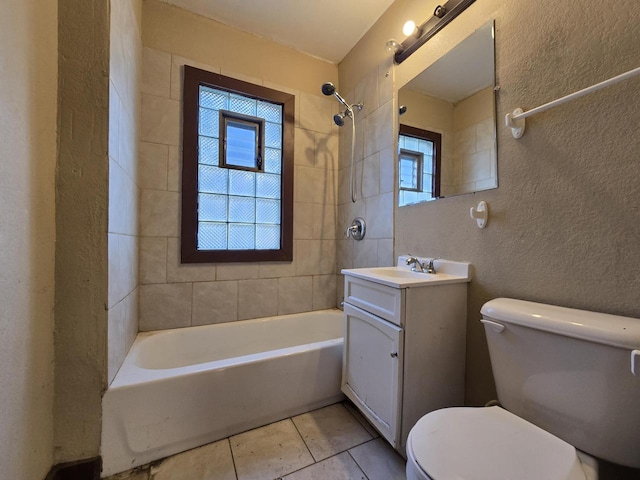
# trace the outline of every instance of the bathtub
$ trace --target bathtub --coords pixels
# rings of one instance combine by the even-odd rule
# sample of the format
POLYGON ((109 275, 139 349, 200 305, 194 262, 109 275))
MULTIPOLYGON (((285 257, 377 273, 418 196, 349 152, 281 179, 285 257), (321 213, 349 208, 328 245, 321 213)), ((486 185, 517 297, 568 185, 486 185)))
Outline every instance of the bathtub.
POLYGON ((334 309, 205 326, 139 333, 118 373, 103 397, 102 444, 103 476, 107 476, 250 429, 337 402, 344 398, 340 390, 343 339, 341 310, 334 309))

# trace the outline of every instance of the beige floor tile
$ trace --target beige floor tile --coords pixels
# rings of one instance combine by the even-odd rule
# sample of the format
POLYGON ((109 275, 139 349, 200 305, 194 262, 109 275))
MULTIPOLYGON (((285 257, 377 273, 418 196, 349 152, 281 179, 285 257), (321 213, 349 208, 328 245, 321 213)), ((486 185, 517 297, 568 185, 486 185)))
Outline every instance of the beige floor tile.
POLYGON ((344 452, 336 456, 329 458, 298 471, 284 477, 283 480, 367 480, 365 475, 355 462, 348 452, 344 452))
POLYGON ((380 436, 377 430, 373 427, 356 407, 348 400, 343 402, 343 404, 345 407, 367 431, 373 438, 377 438, 380 436))
POLYGON ((330 406, 294 417, 292 419, 316 461, 324 459, 367 441, 373 438, 345 408, 342 404, 335 404, 330 406))
POLYGON ((230 441, 236 468, 238 480, 272 480, 305 467, 313 463, 313 459, 291 420, 287 419, 231 437, 230 441))
POLYGON ((149 466, 144 466, 146 467, 141 467, 111 476, 102 480, 148 480, 149 476, 149 466))
POLYGON ((228 439, 224 439, 168 458, 151 468, 150 480, 236 480, 234 466, 228 439))
POLYGON ((349 452, 367 476, 369 480, 406 480, 406 461, 387 443, 381 437, 349 450, 349 452))

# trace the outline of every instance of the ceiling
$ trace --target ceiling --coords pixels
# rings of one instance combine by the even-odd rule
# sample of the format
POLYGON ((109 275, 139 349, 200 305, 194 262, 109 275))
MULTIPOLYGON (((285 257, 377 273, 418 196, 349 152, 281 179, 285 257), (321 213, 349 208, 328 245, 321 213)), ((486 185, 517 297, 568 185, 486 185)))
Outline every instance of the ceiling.
POLYGON ((222 23, 293 48, 300 51, 333 63, 339 63, 395 0, 161 0, 165 2, 215 20, 222 23))

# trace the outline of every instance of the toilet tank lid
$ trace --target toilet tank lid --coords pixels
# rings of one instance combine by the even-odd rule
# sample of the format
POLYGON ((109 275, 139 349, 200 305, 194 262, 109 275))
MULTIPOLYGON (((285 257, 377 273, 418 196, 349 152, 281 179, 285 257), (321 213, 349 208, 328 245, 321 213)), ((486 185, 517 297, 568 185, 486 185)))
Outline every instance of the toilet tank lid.
POLYGON ((484 304, 481 310, 483 317, 509 324, 514 324, 580 339, 627 349, 640 349, 640 319, 587 311, 507 298, 497 298, 484 304))

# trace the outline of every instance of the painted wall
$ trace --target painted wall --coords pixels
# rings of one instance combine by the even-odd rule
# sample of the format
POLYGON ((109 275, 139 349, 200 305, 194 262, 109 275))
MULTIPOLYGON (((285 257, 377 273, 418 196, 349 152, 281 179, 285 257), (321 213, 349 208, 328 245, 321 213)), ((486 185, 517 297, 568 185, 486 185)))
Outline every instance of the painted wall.
POLYGON ((109 170, 108 253, 109 275, 108 298, 108 380, 110 384, 121 365, 138 331, 138 211, 140 191, 138 185, 139 136, 141 97, 140 93, 142 54, 141 32, 142 0, 111 0, 110 25, 109 96, 109 170))
POLYGON ((108 148, 109 114, 109 2, 87 2, 83 0, 58 0, 58 159, 56 177, 55 312, 55 334, 54 463, 99 456, 101 425, 101 395, 107 384, 108 225, 108 189, 109 171, 108 148))
MULTIPOLYGON (((532 108, 638 66, 640 4, 633 0, 619 1, 614 8, 593 0, 583 2, 580 9, 548 0, 529 2, 488 0, 476 3, 395 70, 397 88, 487 21, 495 18, 498 97, 498 164, 499 188, 473 195, 464 195, 397 210, 395 231, 396 251, 470 261, 473 265, 473 280, 469 287, 466 396, 467 404, 481 404, 495 396, 484 333, 478 321, 481 304, 494 297, 507 296, 640 318, 637 293, 640 289, 640 251, 637 244, 640 237, 640 166, 638 162, 640 111, 639 81, 638 77, 528 119, 526 134, 521 140, 514 140, 503 124, 504 114, 517 107, 532 108), (491 215, 487 229, 479 230, 469 216, 469 208, 481 200, 488 201, 491 215)), ((386 39, 397 34, 403 20, 395 26, 403 10, 407 18, 426 19, 409 8, 415 3, 399 1, 392 6, 394 14, 380 21, 340 66, 341 82, 355 77, 364 58, 375 64, 386 39)))
POLYGON ((337 112, 337 102, 320 94, 320 86, 327 81, 337 82, 337 67, 266 40, 225 26, 216 22, 154 0, 145 0, 143 10, 143 46, 141 139, 140 150, 140 331, 207 324, 334 307, 336 283, 336 224, 338 132, 332 121, 333 114, 337 112), (294 197, 294 262, 181 265, 179 261, 182 81, 182 68, 186 64, 294 94, 296 98, 294 197), (234 45, 225 49, 221 45, 234 45))
POLYGON ((0 183, 0 336, 0 479, 43 479, 52 463, 53 421, 53 364, 55 196, 57 65, 57 2, 36 0, 4 1, 0 24, 0 183))

